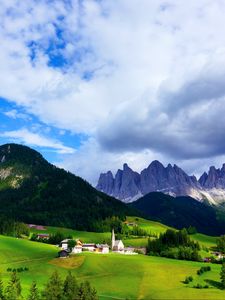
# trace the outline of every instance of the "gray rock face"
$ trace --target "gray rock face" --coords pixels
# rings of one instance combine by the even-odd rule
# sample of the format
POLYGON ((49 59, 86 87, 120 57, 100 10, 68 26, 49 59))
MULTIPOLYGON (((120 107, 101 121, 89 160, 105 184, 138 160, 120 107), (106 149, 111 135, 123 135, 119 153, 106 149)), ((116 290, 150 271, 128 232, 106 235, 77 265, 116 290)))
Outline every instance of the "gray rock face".
POLYGON ((124 163, 123 170, 118 170, 114 179, 110 171, 104 174, 101 174, 96 188, 101 191, 113 196, 123 201, 127 202, 135 200, 141 196, 154 191, 159 191, 178 196, 183 195, 188 195, 192 194, 191 190, 195 190, 201 189, 201 185, 197 180, 195 176, 188 176, 182 169, 175 165, 173 167, 170 163, 166 168, 158 161, 153 161, 148 167, 139 173, 135 172, 124 163))
POLYGON ((111 171, 108 171, 108 172, 104 174, 100 174, 100 177, 98 183, 97 189, 101 191, 105 191, 103 192, 109 195, 112 195, 114 187, 114 180, 113 175, 111 171))
POLYGON ((217 169, 213 166, 211 166, 208 173, 204 172, 202 176, 200 177, 199 182, 202 186, 203 188, 210 189, 216 188, 217 189, 225 189, 225 165, 224 163, 221 169, 217 169))
POLYGON ((136 172, 135 172, 130 168, 129 168, 127 164, 124 164, 123 169, 124 170, 118 170, 115 176, 115 178, 114 179, 110 170, 106 173, 101 174, 98 183, 99 184, 95 187, 99 190, 117 198, 123 200, 128 200, 134 197, 139 193, 140 179, 140 175, 136 172))

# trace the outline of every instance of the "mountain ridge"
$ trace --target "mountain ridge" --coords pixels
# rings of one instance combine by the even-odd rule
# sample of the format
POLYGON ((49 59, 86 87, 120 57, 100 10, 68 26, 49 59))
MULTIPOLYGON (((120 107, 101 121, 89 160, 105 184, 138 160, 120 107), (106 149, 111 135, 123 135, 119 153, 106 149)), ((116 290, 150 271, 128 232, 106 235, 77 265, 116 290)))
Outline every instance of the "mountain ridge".
POLYGON ((126 164, 123 165, 123 170, 119 169, 114 178, 111 170, 106 173, 101 173, 96 187, 97 189, 125 202, 131 202, 151 192, 162 192, 175 197, 178 196, 189 196, 201 201, 207 200, 209 202, 213 204, 217 204, 225 202, 225 165, 224 163, 221 169, 217 169, 211 166, 208 172, 204 172, 198 181, 194 175, 190 176, 174 163, 173 167, 170 163, 165 167, 160 161, 155 160, 150 163, 148 167, 144 169, 139 173, 135 172, 126 164))
POLYGON ((142 212, 145 218, 163 223, 163 224, 174 227, 178 229, 187 228, 190 226, 194 226, 198 232, 207 234, 215 236, 220 235, 225 233, 225 213, 224 209, 219 210, 215 205, 207 205, 188 196, 179 196, 175 198, 169 195, 163 193, 157 192, 153 192, 147 194, 139 199, 129 204, 130 206, 135 208, 142 212))

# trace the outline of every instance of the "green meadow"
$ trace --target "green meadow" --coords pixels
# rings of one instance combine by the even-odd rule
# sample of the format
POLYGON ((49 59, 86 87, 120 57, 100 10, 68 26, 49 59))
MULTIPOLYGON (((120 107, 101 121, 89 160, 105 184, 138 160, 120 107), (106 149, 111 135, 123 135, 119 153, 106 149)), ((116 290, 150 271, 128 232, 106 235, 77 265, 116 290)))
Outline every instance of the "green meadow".
MULTIPOLYGON (((98 233, 94 232, 80 231, 66 228, 58 227, 54 227, 46 226, 44 230, 37 230, 33 228, 31 229, 31 233, 45 233, 52 234, 58 232, 62 232, 64 235, 71 236, 76 239, 79 239, 86 243, 86 242, 101 243, 105 242, 110 244, 111 240, 111 232, 98 233)), ((149 233, 157 236, 161 233, 164 233, 167 229, 172 228, 157 222, 156 222, 137 217, 132 217, 128 216, 126 220, 128 224, 131 223, 135 223, 141 228, 145 230, 149 233)), ((198 233, 191 236, 192 239, 199 242, 202 246, 207 247, 211 247, 215 246, 216 240, 217 238, 198 233)), ((138 238, 131 238, 123 240, 125 246, 146 247, 148 238, 136 237, 138 238)))
MULTIPOLYGON (((19 273, 23 289, 23 295, 26 297, 27 292, 32 281, 36 279, 41 290, 53 270, 58 270, 63 278, 69 270, 76 275, 78 281, 89 280, 96 289, 101 299, 185 299, 225 299, 225 292, 217 288, 219 281, 219 272, 222 265, 210 264, 212 271, 204 273, 200 276, 196 274, 197 270, 207 264, 196 262, 181 261, 164 258, 139 255, 124 255, 111 253, 107 255, 91 253, 84 253, 64 259, 55 258, 59 249, 54 246, 26 240, 0 236, 0 268, 1 276, 6 283, 9 278, 11 272, 7 272, 7 268, 13 268, 26 267, 30 269, 25 272, 19 273), (186 276, 193 276, 194 280, 186 286, 183 282, 186 276), (197 289, 192 287, 198 283, 203 285, 208 284, 209 289, 197 289)), ((102 234, 82 233, 74 230, 74 236, 80 235, 80 237, 85 238, 89 241, 99 237, 106 237, 102 234)), ((210 243, 210 236, 207 240, 206 236, 197 235, 198 242, 210 243)), ((51 227, 47 230, 53 230, 51 227)))

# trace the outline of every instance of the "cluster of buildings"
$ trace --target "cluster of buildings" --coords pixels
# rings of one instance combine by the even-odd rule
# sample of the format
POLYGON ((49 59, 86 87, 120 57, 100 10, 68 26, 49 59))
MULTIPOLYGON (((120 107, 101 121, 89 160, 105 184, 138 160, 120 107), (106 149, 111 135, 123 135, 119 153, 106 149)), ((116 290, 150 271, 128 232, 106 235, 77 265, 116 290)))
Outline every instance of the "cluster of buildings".
POLYGON ((221 261, 223 261, 225 258, 225 254, 219 251, 216 251, 211 253, 213 255, 210 257, 206 257, 202 260, 205 262, 212 262, 212 260, 221 261))
MULTIPOLYGON (((109 253, 110 246, 107 244, 84 243, 83 244, 80 240, 76 240, 76 245, 73 247, 69 248, 70 241, 69 239, 65 239, 60 243, 61 251, 59 251, 59 257, 66 257, 71 253, 78 254, 76 253, 81 253, 84 251, 107 254, 108 253, 109 253)), ((125 247, 122 241, 123 240, 116 240, 114 230, 112 230, 112 234, 111 247, 112 252, 124 254, 138 254, 134 251, 137 250, 133 247, 125 247)))

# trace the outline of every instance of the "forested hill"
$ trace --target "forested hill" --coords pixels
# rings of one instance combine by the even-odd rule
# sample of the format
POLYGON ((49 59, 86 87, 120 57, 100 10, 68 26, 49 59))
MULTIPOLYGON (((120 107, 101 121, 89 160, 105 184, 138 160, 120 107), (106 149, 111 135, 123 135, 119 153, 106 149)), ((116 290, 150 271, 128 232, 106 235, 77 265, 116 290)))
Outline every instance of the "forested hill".
POLYGON ((126 205, 119 201, 96 190, 88 183, 81 178, 74 175, 49 163, 36 151, 25 146, 14 144, 7 144, 0 147, 0 214, 10 217, 14 219, 29 223, 68 227, 85 230, 94 230, 98 228, 102 221, 108 217, 115 216, 123 218, 132 211, 126 205))
POLYGON ((225 234, 225 212, 222 207, 219 211, 216 206, 210 205, 205 204, 187 196, 175 197, 158 192, 152 192, 132 203, 129 205, 139 210, 144 214, 145 217, 179 229, 186 227, 192 226, 196 227, 197 231, 203 233, 210 235, 216 235, 225 234))

